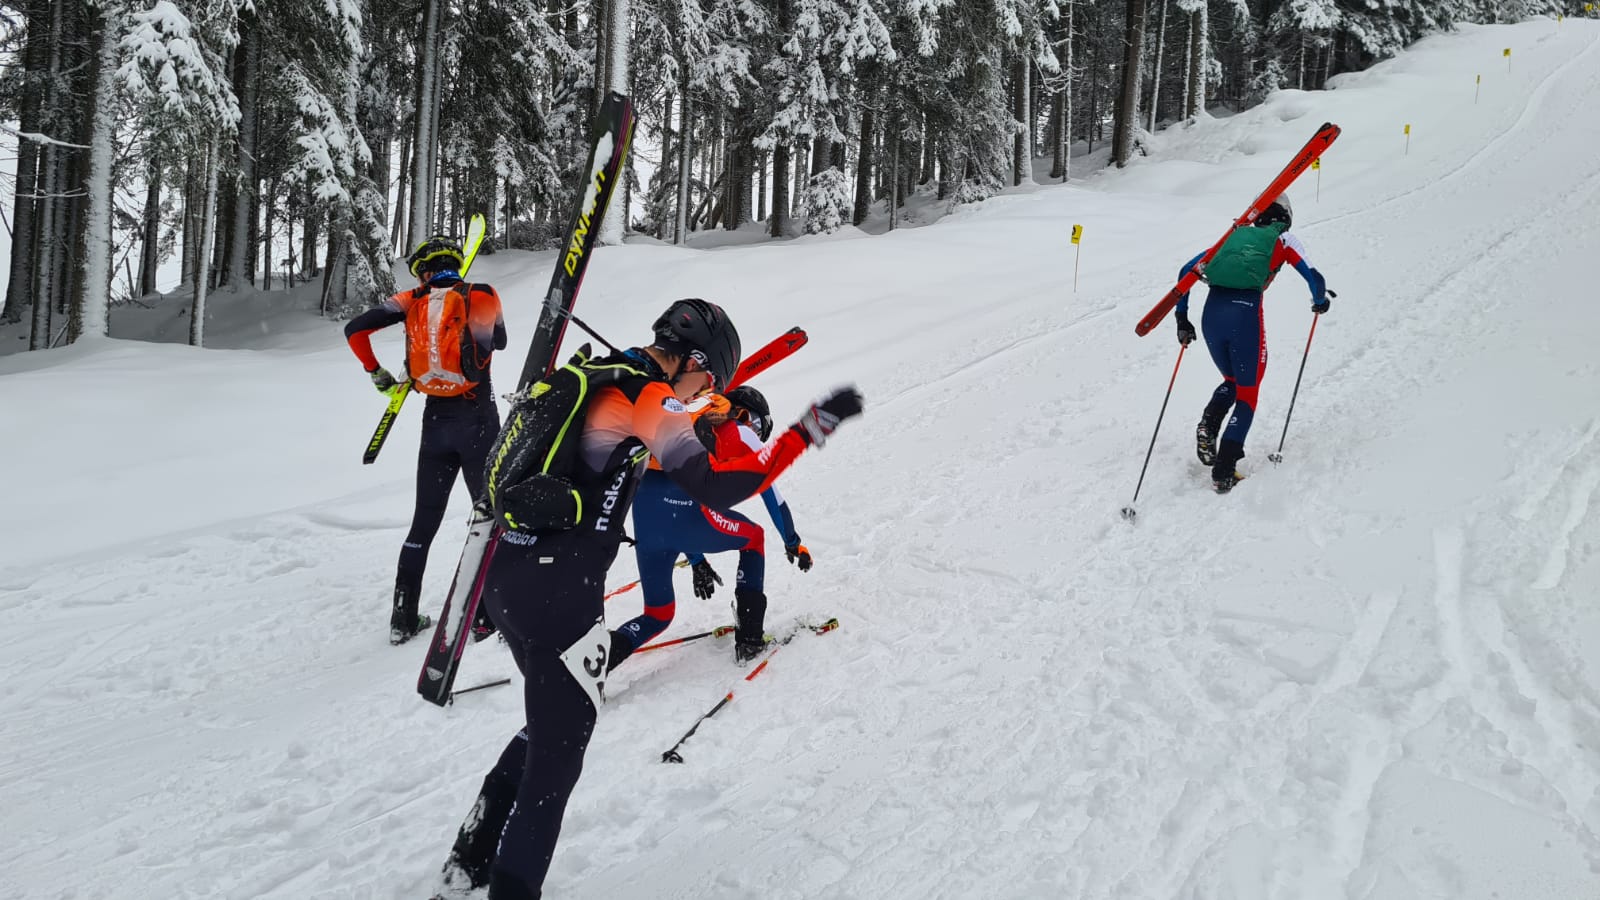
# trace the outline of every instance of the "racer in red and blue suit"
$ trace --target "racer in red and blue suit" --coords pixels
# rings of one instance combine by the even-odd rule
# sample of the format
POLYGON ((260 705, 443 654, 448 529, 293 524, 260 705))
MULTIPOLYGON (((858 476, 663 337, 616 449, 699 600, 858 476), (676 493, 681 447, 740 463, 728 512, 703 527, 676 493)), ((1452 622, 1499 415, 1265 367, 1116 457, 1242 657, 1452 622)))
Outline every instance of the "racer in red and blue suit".
MULTIPOLYGON (((1265 214, 1255 224, 1280 231, 1272 248, 1265 286, 1258 289, 1210 285, 1201 322, 1207 348, 1224 379, 1206 406, 1197 429, 1197 453, 1202 463, 1212 466, 1213 482, 1218 492, 1226 492, 1240 479, 1235 467, 1244 455, 1244 442, 1252 424, 1261 382, 1268 359, 1262 305, 1264 291, 1283 265, 1288 264, 1297 271, 1310 287, 1313 311, 1320 314, 1329 308, 1325 278, 1307 261, 1304 246, 1296 237, 1287 233, 1288 213, 1278 218, 1265 214), (1222 431, 1223 418, 1227 417, 1227 427, 1222 431)), ((1196 334, 1187 316, 1188 294, 1184 294, 1176 305, 1179 342, 1188 344, 1196 334)), ((1186 263, 1179 273, 1182 278, 1201 261, 1204 251, 1186 263)))
MULTIPOLYGON (((766 600, 764 590, 765 544, 763 528, 738 511, 715 509, 695 501, 660 470, 651 469, 644 475, 633 509, 636 538, 635 552, 644 604, 643 613, 620 626, 613 641, 613 666, 666 629, 676 613, 672 572, 680 554, 686 554, 695 571, 695 595, 709 599, 720 580, 704 557, 709 553, 739 551, 734 604, 737 622, 736 657, 745 660, 761 650, 766 600)), ((718 395, 697 422, 696 430, 715 459, 729 461, 759 453, 764 445, 756 430, 731 416, 727 400, 718 395)), ((789 507, 774 484, 760 493, 790 559, 806 571, 810 565, 809 552, 802 546, 789 507)))

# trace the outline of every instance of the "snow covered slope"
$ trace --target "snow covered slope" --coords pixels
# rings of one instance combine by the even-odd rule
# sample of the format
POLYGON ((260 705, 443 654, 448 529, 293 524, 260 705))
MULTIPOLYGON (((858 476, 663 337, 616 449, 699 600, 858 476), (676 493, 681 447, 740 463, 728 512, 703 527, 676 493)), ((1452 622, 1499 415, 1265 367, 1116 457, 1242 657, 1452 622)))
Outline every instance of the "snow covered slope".
MULTIPOLYGON (((750 346, 801 323, 813 342, 759 383, 779 411, 849 379, 865 391, 869 410, 783 482, 816 569, 769 565, 772 617, 837 614, 841 631, 794 642, 666 767, 658 756, 738 678, 729 647, 701 644, 632 659, 619 671, 571 806, 546 893, 559 898, 1571 898, 1600 896, 1600 374, 1593 265, 1600 252, 1600 23, 1574 20, 1462 29, 1318 94, 1285 93, 1247 114, 1172 131, 1130 169, 992 200, 927 229, 702 252, 648 245, 600 250, 581 311, 616 342, 637 341, 668 299, 697 294, 728 304, 750 346), (1297 232, 1339 296, 1318 328, 1280 467, 1270 466, 1311 319, 1301 281, 1282 276, 1266 304, 1272 360, 1238 490, 1213 496, 1188 437, 1217 376, 1200 352, 1186 355, 1133 526, 1121 521, 1177 351, 1170 323, 1140 339, 1132 324, 1322 120, 1345 127, 1315 181, 1296 187, 1297 232), (1080 287, 1072 293, 1071 223, 1086 226, 1080 287)), ((33 897, 424 897, 482 775, 520 721, 519 687, 483 691, 441 712, 412 693, 421 650, 385 644, 391 566, 409 517, 413 410, 373 468, 356 459, 382 407, 332 326, 265 349, 216 351, 116 342, 0 360, 1 470, 14 474, 0 521, 0 608, 16 633, 0 669, 13 699, 0 710, 0 827, 10 851, 0 895, 33 897)), ((528 333, 551 257, 503 253, 478 263, 506 298, 514 346, 528 333)), ((683 578, 675 634, 728 619, 725 599, 694 601, 683 578)), ((469 651, 461 685, 514 671, 492 643, 469 651)), ((427 586, 436 605, 461 538, 449 524, 436 544, 427 586)), ((611 601, 617 618, 638 610, 633 592, 611 601)))

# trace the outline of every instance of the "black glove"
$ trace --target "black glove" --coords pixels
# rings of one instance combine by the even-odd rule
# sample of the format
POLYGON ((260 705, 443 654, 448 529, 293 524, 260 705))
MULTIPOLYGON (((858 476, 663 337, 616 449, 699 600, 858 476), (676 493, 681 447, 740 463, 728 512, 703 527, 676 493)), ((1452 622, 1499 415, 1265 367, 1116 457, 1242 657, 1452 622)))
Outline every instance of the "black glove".
POLYGON ((801 572, 808 572, 812 566, 812 557, 807 548, 802 544, 797 543, 793 545, 784 547, 788 562, 796 564, 801 572))
POLYGON ((1179 343, 1186 346, 1197 338, 1196 332, 1192 323, 1188 318, 1186 314, 1180 313, 1177 316, 1177 338, 1179 343))
POLYGON ((1312 309, 1313 313, 1319 315, 1327 312, 1330 307, 1330 300, 1337 297, 1336 292, 1329 290, 1325 290, 1324 295, 1312 304, 1312 309))
POLYGON ((380 366, 368 373, 375 387, 381 392, 387 392, 399 383, 387 370, 380 366))
POLYGON ((860 415, 863 410, 863 399, 860 393, 853 385, 838 390, 809 409, 794 426, 811 447, 821 447, 844 420, 860 415))
POLYGON ((722 580, 710 565, 708 560, 703 559, 692 566, 694 594, 698 599, 708 599, 713 596, 716 585, 722 584, 722 580))

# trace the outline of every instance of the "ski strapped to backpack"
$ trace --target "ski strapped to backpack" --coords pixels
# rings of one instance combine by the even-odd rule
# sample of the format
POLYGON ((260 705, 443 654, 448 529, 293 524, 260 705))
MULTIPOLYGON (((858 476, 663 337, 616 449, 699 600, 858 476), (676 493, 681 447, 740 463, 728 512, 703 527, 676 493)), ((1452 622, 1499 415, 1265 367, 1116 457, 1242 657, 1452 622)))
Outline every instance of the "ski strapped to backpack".
POLYGON ((1155 328, 1176 305, 1179 299, 1190 291, 1200 279, 1206 266, 1238 228, 1252 225, 1263 212, 1288 189, 1291 184, 1318 159, 1339 136, 1340 127, 1331 123, 1325 123, 1234 223, 1227 234, 1217 241, 1159 302, 1136 325, 1136 335, 1145 335, 1155 328))
MULTIPOLYGON (((630 145, 634 121, 632 102, 623 94, 609 92, 595 120, 588 166, 583 171, 576 204, 561 257, 557 261, 515 394, 521 395, 555 368, 560 343, 617 182, 630 145)), ((481 588, 501 532, 489 506, 475 506, 466 541, 418 680, 418 693, 428 701, 442 706, 447 702, 461 658, 470 639, 471 626, 481 599, 481 588)))
MULTIPOLYGON (((412 387, 411 379, 407 379, 389 390, 390 401, 363 455, 362 464, 372 464, 376 459, 412 387)), ((486 232, 486 222, 482 213, 471 216, 463 249, 464 255, 460 276, 465 279, 478 253, 486 232)))

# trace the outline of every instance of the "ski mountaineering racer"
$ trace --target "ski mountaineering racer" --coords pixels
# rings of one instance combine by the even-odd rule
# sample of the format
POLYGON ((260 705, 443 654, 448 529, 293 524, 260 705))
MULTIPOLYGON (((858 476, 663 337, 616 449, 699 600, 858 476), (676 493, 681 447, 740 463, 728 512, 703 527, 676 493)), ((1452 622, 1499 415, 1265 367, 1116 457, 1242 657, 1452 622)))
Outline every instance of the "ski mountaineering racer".
POLYGON ((489 374, 492 352, 506 347, 507 337, 500 300, 493 286, 462 281, 463 252, 460 244, 450 237, 434 236, 420 243, 408 257, 408 267, 419 283, 415 288, 399 292, 351 320, 344 329, 348 343, 381 393, 402 385, 426 395, 418 457, 414 514, 399 556, 390 623, 390 643, 401 644, 431 624, 431 619, 417 610, 429 548, 443 520, 452 486, 459 473, 475 503, 484 498, 484 464, 500 424, 489 374), (406 378, 398 379, 379 364, 371 345, 372 332, 403 322, 406 334, 406 378))
POLYGON ((862 398, 854 387, 841 388, 814 405, 759 452, 728 460, 713 458, 696 436, 684 403, 729 382, 740 360, 739 335, 723 309, 702 299, 677 300, 654 322, 652 343, 594 360, 581 354, 517 396, 491 452, 485 488, 500 534, 483 576, 482 596, 524 678, 525 726, 514 735, 485 779, 443 870, 444 896, 456 896, 487 883, 491 900, 538 898, 553 855, 569 797, 577 782, 603 694, 611 639, 602 615, 605 576, 624 538, 623 526, 647 458, 659 459, 663 472, 697 501, 724 510, 767 488, 807 447, 820 447, 843 421, 862 413, 862 398))
MULTIPOLYGON (((742 663, 757 657, 765 647, 765 533, 762 527, 743 514, 730 509, 717 509, 698 502, 659 468, 652 466, 643 476, 634 505, 635 553, 645 612, 612 631, 610 666, 614 668, 641 646, 659 635, 673 621, 675 606, 672 572, 680 553, 687 555, 693 567, 694 595, 708 600, 721 580, 704 556, 708 553, 739 551, 735 590, 735 658, 742 663)), ((716 460, 729 460, 759 453, 772 432, 771 410, 764 396, 752 386, 738 386, 725 395, 712 395, 710 404, 695 420, 697 434, 716 460)), ((788 560, 805 572, 811 568, 811 557, 796 531, 790 510, 774 483, 760 494, 783 542, 788 560)))
MULTIPOLYGON (((1292 207, 1286 194, 1267 207, 1251 226, 1235 228, 1200 274, 1209 285, 1201 323, 1206 345, 1223 378, 1206 406, 1196 430, 1197 458, 1211 468, 1214 490, 1227 494, 1242 477, 1235 468, 1244 455, 1244 442, 1251 426, 1268 357, 1264 331, 1263 294, 1281 267, 1288 263, 1304 278, 1311 291, 1312 312, 1319 315, 1328 311, 1334 292, 1327 290, 1324 276, 1307 261, 1303 244, 1287 231, 1292 225, 1292 207), (1226 416, 1226 431, 1220 431, 1226 416)), ((1187 313, 1188 294, 1180 296, 1176 308, 1177 338, 1185 346, 1197 337, 1187 313)), ((1204 257, 1202 252, 1180 269, 1180 280, 1204 257)))

